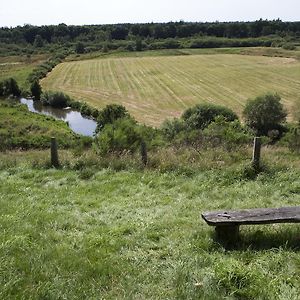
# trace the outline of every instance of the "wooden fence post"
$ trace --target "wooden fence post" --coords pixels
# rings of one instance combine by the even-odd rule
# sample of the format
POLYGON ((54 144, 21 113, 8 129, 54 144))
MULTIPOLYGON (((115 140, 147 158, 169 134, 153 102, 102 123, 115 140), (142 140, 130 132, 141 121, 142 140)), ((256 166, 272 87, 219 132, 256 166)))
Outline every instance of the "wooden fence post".
POLYGON ((144 140, 143 141, 142 139, 141 144, 140 150, 142 163, 145 167, 146 166, 148 161, 147 148, 146 144, 144 140))
POLYGON ((55 138, 53 136, 51 139, 51 166, 56 167, 54 168, 58 168, 59 166, 58 152, 57 147, 57 143, 55 138))
POLYGON ((254 139, 253 152, 252 161, 252 165, 256 171, 258 171, 260 167, 260 163, 261 145, 261 138, 259 137, 255 137, 254 139))

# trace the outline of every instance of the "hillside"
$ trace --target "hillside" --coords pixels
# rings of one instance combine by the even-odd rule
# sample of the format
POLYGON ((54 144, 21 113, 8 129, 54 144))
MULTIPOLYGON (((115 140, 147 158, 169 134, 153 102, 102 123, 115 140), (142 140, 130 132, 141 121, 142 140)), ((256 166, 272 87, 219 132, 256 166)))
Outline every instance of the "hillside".
POLYGON ((274 207, 300 204, 300 174, 295 162, 299 167, 299 157, 268 152, 273 161, 268 171, 261 173, 256 180, 243 179, 238 171, 244 163, 210 169, 206 168, 188 175, 169 172, 126 170, 117 172, 111 169, 88 169, 76 171, 69 168, 73 161, 65 162, 63 170, 45 169, 41 164, 38 168, 35 160, 46 161, 49 153, 0 153, 0 228, 0 252, 1 262, 0 271, 0 299, 198 299, 297 299, 300 273, 299 226, 283 224, 241 227, 241 242, 233 249, 227 250, 214 241, 213 229, 200 219, 200 213, 207 210, 226 208, 274 207), (277 158, 290 157, 279 164, 277 158))

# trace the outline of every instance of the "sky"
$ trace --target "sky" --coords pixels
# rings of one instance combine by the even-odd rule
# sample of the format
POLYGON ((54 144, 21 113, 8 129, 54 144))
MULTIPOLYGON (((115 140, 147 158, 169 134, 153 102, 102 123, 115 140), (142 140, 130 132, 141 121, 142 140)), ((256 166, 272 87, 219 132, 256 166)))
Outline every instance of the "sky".
POLYGON ((104 0, 26 0, 0 0, 0 27, 14 27, 18 25, 30 24, 35 25, 46 25, 64 23, 68 25, 101 24, 132 23, 165 22, 182 20, 187 21, 250 21, 260 19, 275 19, 279 18, 284 21, 300 21, 300 0, 172 0, 104 0))

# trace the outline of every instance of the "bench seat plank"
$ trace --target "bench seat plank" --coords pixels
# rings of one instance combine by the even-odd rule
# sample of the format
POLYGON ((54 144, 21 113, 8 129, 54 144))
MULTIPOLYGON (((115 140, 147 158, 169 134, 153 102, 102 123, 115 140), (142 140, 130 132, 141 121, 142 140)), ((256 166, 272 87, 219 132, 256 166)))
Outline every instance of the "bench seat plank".
POLYGON ((293 207, 269 208, 250 209, 238 210, 237 211, 227 210, 208 212, 202 213, 202 218, 206 221, 208 225, 215 226, 237 225, 256 224, 261 224, 284 223, 296 223, 300 222, 300 206, 295 206, 293 207))

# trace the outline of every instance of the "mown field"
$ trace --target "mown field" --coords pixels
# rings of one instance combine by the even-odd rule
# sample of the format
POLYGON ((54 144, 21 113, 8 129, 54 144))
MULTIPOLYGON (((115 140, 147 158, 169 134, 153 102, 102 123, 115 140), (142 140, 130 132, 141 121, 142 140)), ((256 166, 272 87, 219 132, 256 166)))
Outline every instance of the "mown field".
POLYGON ((100 108, 109 103, 119 103, 125 105, 138 121, 151 125, 158 126, 166 118, 178 116, 188 107, 200 102, 208 102, 222 104, 231 108, 240 114, 247 99, 268 92, 277 92, 282 98, 285 105, 291 114, 295 107, 300 105, 300 61, 294 58, 256 56, 250 55, 226 54, 198 55, 192 50, 187 51, 178 51, 177 55, 129 57, 103 57, 87 60, 66 62, 59 65, 41 82, 44 89, 59 90, 66 92, 75 98, 86 101, 92 105, 100 108))
MULTIPOLYGON (((241 240, 234 248, 226 249, 214 240, 213 229, 200 219, 200 212, 222 208, 277 207, 287 205, 300 205, 300 174, 295 162, 299 165, 299 157, 288 153, 277 153, 264 149, 264 158, 270 158, 268 170, 262 173, 254 180, 243 179, 238 171, 247 161, 239 161, 222 167, 204 168, 188 174, 150 170, 126 169, 119 171, 108 168, 74 170, 69 167, 79 159, 69 154, 62 170, 48 169, 42 164, 49 159, 49 152, 32 152, 0 153, 0 299, 277 299, 292 300, 299 299, 300 255, 299 226, 295 224, 283 224, 255 226, 245 226, 241 228, 241 240), (280 165, 276 155, 280 157, 280 165)), ((228 154, 220 154, 219 160, 228 154)), ((205 161, 210 159, 207 155, 205 161)))

